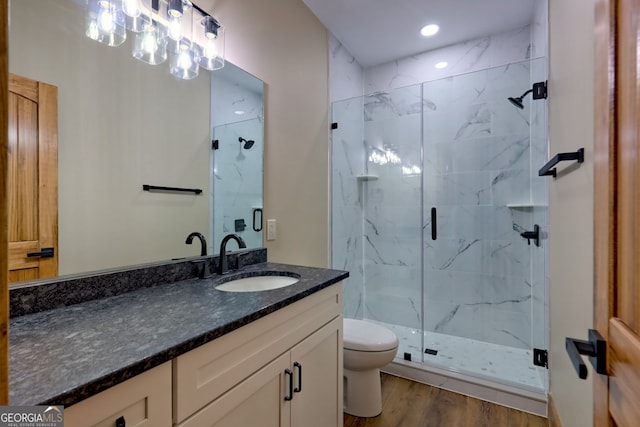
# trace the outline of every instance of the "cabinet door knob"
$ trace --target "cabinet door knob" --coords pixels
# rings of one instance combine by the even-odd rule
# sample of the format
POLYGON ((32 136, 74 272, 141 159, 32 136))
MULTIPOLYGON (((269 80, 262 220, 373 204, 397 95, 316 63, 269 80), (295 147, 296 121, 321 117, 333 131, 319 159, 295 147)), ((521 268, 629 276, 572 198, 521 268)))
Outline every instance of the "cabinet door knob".
POLYGON ((126 421, 124 417, 125 416, 120 416, 117 420, 116 418, 115 425, 117 427, 126 427, 126 421))
POLYGON ((293 397, 293 370, 292 372, 289 368, 285 369, 285 375, 289 376, 288 381, 288 395, 285 395, 284 400, 287 401, 291 401, 293 397))
POLYGON ((301 392, 302 390, 302 365, 298 362, 294 362, 294 369, 297 369, 298 371, 298 386, 292 391, 297 392, 301 392))

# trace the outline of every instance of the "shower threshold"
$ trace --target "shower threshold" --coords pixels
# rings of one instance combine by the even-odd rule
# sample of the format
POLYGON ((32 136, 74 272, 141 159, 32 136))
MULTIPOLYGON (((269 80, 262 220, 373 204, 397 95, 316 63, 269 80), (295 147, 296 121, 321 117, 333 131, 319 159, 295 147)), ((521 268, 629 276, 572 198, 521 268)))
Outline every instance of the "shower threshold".
POLYGON ((541 376, 546 374, 544 368, 534 366, 532 350, 515 348, 459 337, 426 331, 424 333, 424 348, 420 348, 420 330, 381 322, 375 322, 387 327, 395 332, 399 340, 397 359, 403 359, 405 353, 409 353, 413 362, 423 362, 429 365, 456 372, 479 376, 481 378, 500 382, 510 386, 519 387, 536 392, 542 392, 546 391, 545 382, 541 376))
POLYGON ((386 372, 479 398, 539 415, 546 416, 546 369, 532 365, 533 355, 531 350, 520 349, 453 336, 425 331, 424 336, 424 348, 420 348, 420 330, 371 320, 387 327, 395 332, 399 340, 398 352, 394 361, 382 370, 386 372), (405 353, 411 354, 411 361, 406 361, 405 353))

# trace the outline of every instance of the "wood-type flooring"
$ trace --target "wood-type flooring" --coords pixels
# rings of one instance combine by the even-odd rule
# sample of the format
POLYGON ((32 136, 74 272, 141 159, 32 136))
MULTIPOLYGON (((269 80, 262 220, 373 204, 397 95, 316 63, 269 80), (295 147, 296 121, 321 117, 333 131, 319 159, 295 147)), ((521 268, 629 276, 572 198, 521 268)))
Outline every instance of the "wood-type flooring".
POLYGON ((547 427, 549 421, 545 418, 452 392, 383 373, 381 378, 382 384, 382 398, 383 410, 379 416, 372 418, 360 418, 344 414, 344 427, 481 427, 485 426, 498 427, 547 427))

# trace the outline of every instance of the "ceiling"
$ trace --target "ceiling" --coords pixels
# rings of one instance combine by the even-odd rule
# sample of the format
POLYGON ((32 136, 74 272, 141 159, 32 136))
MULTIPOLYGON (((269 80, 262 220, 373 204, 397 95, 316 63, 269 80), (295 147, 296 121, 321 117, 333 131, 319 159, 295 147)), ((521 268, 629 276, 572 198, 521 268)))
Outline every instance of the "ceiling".
POLYGON ((525 26, 532 22, 535 0, 302 0, 337 39, 345 46, 362 66, 367 67, 387 62, 456 43, 525 26), (420 35, 420 30, 425 24, 435 23, 440 26, 440 32, 433 37, 427 38, 420 35))

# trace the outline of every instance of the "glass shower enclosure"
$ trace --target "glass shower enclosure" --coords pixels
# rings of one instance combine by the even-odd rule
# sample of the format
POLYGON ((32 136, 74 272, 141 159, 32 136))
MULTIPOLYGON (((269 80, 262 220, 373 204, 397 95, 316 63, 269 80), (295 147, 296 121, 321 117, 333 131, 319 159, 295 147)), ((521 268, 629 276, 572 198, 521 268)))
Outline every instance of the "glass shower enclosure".
POLYGON ((546 235, 548 231, 546 179, 537 175, 538 168, 547 160, 546 100, 525 99, 521 110, 506 100, 520 94, 546 73, 545 60, 533 60, 497 67, 333 103, 331 120, 338 125, 332 132, 332 267, 351 271, 345 285, 345 317, 362 318, 383 324, 396 332, 401 342, 395 362, 436 368, 541 393, 547 389, 547 369, 534 365, 534 357, 547 348, 546 260, 548 255, 546 235), (539 230, 540 240, 523 238, 522 232, 539 230))

